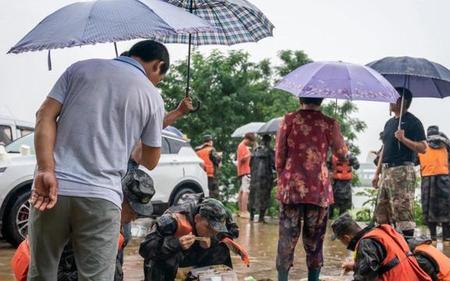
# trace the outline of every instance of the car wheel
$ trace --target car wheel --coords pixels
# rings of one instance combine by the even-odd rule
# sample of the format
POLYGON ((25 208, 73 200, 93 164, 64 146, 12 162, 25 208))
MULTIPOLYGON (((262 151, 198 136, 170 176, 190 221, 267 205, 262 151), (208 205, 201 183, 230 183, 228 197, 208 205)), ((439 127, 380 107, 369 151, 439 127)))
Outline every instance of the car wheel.
POLYGON ((194 194, 199 192, 195 192, 195 190, 191 188, 187 187, 183 188, 183 186, 176 194, 172 203, 172 205, 180 205, 184 203, 185 203, 182 197, 186 194, 194 194))
POLYGON ((5 240, 17 247, 26 237, 28 233, 28 223, 30 211, 30 202, 29 204, 30 190, 19 195, 13 204, 7 218, 7 222, 5 226, 5 240))

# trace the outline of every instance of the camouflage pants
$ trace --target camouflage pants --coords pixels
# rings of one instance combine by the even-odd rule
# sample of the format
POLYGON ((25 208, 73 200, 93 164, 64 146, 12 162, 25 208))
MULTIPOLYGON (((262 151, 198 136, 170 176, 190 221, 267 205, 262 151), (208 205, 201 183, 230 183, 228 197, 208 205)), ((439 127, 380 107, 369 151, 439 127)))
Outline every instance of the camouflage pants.
POLYGON ((208 177, 208 181, 209 197, 217 199, 219 199, 219 187, 218 180, 214 177, 208 177))
POLYGON ((416 225, 413 217, 414 197, 416 182, 416 174, 413 166, 398 166, 389 168, 383 167, 380 183, 380 187, 377 205, 375 209, 375 218, 377 223, 382 224, 392 224, 401 229, 402 231, 414 229, 416 225))
POLYGON ((328 208, 323 208, 318 206, 306 204, 289 204, 291 205, 282 204, 280 208, 279 231, 279 236, 276 265, 278 271, 288 271, 293 265, 294 254, 296 246, 301 232, 302 234, 303 245, 306 253, 306 260, 308 269, 316 269, 322 267, 323 263, 323 244, 328 218, 328 208), (303 219, 303 230, 301 225, 303 219))

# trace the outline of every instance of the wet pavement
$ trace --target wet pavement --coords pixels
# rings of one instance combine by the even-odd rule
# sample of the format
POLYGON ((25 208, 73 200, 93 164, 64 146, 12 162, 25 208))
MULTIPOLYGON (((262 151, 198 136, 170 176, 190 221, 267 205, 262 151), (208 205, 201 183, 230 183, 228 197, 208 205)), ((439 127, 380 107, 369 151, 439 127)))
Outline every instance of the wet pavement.
MULTIPOLYGON (((253 276, 256 280, 267 279, 276 280, 276 276, 275 261, 278 237, 278 226, 275 220, 271 221, 267 224, 253 223, 249 223, 245 220, 239 219, 238 222, 240 226, 241 234, 237 241, 248 249, 251 257, 251 264, 249 268, 245 267, 237 256, 233 256, 233 260, 234 268, 241 280, 248 276, 253 276)), ((135 237, 129 244, 126 249, 125 264, 124 268, 125 280, 134 281, 143 281, 142 260, 138 253, 139 243, 146 232, 149 225, 148 221, 142 220, 133 226, 132 232, 135 237)), ((331 241, 330 236, 330 229, 328 229, 324 247, 325 264, 322 273, 329 276, 339 276, 341 263, 346 259, 351 258, 351 254, 339 241, 331 241)), ((10 260, 15 250, 5 242, 0 240, 0 281, 13 281, 14 279, 10 270, 10 260)), ((306 277, 306 264, 304 251, 300 239, 297 249, 293 268, 290 273, 290 280, 299 280, 306 277)), ((450 256, 450 248, 443 249, 442 243, 438 243, 438 247, 450 256)))

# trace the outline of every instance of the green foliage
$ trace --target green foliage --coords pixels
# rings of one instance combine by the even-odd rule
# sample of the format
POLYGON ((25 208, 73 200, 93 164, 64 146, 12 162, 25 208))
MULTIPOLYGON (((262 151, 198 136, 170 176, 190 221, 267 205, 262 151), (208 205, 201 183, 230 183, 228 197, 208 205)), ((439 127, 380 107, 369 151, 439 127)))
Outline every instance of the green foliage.
MULTIPOLYGON (((282 116, 287 112, 296 110, 299 106, 298 99, 289 94, 273 89, 274 83, 289 72, 302 65, 313 61, 302 51, 294 51, 286 50, 279 53, 281 64, 274 67, 270 61, 266 59, 258 62, 252 62, 248 53, 240 50, 225 53, 215 50, 207 56, 197 52, 193 54, 191 63, 192 85, 191 94, 201 102, 200 111, 178 121, 175 125, 189 137, 194 146, 201 144, 203 134, 210 134, 214 136, 216 150, 224 152, 223 162, 219 179, 224 202, 233 201, 239 185, 233 160, 236 148, 240 140, 233 140, 230 136, 236 128, 247 123, 257 121, 267 121, 273 118, 282 116)), ((170 71, 161 86, 167 109, 175 108, 185 94, 187 65, 184 60, 173 64, 170 71)), ((357 132, 364 130, 366 124, 350 116, 357 110, 355 105, 349 102, 338 105, 337 112, 345 137, 350 140, 354 140, 357 132)), ((332 117, 334 110, 334 103, 326 103, 323 110, 332 117)), ((275 204, 271 210, 277 209, 275 204)), ((355 152, 359 151, 355 145, 355 152)))

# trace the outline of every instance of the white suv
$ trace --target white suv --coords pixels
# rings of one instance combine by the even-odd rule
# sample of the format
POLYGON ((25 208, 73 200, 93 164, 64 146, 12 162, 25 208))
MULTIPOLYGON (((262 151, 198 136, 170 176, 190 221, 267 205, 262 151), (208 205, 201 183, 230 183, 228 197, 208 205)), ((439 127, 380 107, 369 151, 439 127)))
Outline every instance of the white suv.
MULTIPOLYGON (((0 232, 4 239, 15 245, 21 242, 26 234, 30 207, 28 201, 36 162, 34 150, 34 134, 30 134, 13 142, 6 146, 7 155, 0 156, 0 232)), ((155 215, 161 214, 167 207, 177 203, 183 194, 204 192, 205 196, 209 195, 207 184, 207 176, 203 168, 203 162, 196 154, 189 142, 168 131, 164 131, 162 143, 161 156, 159 163, 154 170, 149 171, 142 166, 140 168, 148 173, 154 181, 156 192, 152 200, 155 215)))

